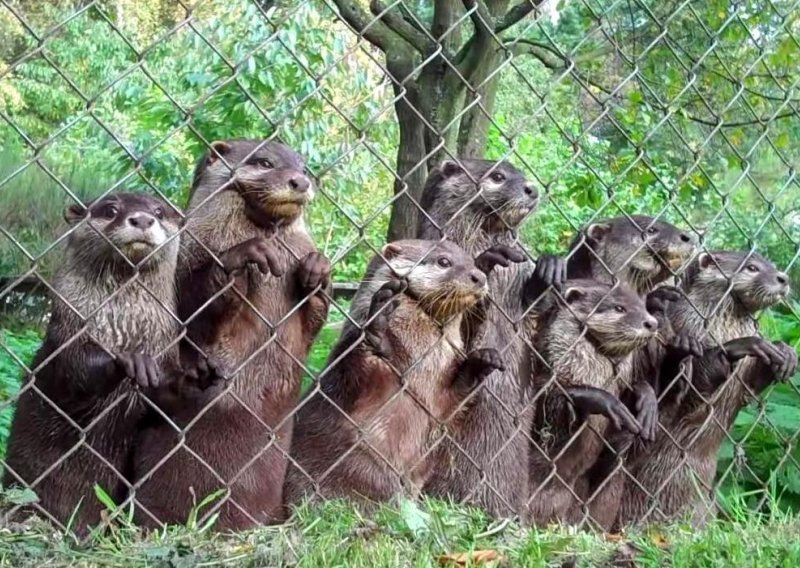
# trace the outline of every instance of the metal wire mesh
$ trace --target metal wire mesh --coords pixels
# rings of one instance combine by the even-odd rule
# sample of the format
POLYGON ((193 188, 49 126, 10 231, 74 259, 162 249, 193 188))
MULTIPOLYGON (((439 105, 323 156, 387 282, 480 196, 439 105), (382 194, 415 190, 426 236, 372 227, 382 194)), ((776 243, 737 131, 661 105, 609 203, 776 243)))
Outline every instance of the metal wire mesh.
MULTIPOLYGON (((52 298, 50 327, 77 320, 70 337, 53 336, 34 363, 0 343, 24 383, 4 404, 7 416, 26 398, 13 436, 32 431, 60 455, 29 455, 3 464, 7 482, 44 494, 10 505, 10 516, 31 509, 63 528, 74 528, 61 506, 99 512, 93 488, 71 480, 95 470, 118 507, 101 519, 108 524, 131 504, 142 523, 182 522, 193 508, 231 528, 285 519, 284 477, 318 497, 350 496, 381 500, 430 494, 484 507, 494 514, 540 524, 556 520, 609 530, 631 523, 716 515, 723 495, 743 486, 759 488, 754 509, 779 506, 775 484, 793 488, 798 478, 797 427, 774 409, 800 401, 800 391, 771 367, 747 361, 725 370, 725 380, 709 389, 699 354, 668 376, 659 364, 672 339, 664 327, 689 325, 668 315, 653 349, 580 360, 592 342, 592 325, 642 256, 662 254, 647 234, 656 222, 670 220, 699 247, 664 275, 686 284, 692 261, 709 271, 725 269, 699 252, 720 248, 763 254, 792 276, 800 249, 793 129, 797 129, 795 3, 767 1, 703 7, 691 3, 494 1, 380 2, 176 2, 146 30, 135 7, 124 2, 77 2, 43 8, 2 0, 1 19, 12 37, 0 68, 0 111, 4 135, 18 152, 0 178, 9 209, 0 219, 8 262, 0 300, 20 311, 44 291, 52 298), (102 299, 75 289, 53 269, 77 260, 60 252, 79 231, 127 258, 91 214, 37 243, 14 220, 19 185, 32 171, 52 189, 47 205, 78 204, 136 187, 162 199, 182 217, 182 228, 140 262, 125 261, 129 276, 102 299), (293 271, 318 261, 315 248, 278 224, 271 233, 242 233, 229 219, 203 220, 242 184, 241 171, 279 139, 306 157, 318 194, 307 216, 309 231, 332 265, 332 289, 324 275, 304 288, 293 271), (406 349, 402 334, 423 333, 403 299, 450 239, 476 259, 487 249, 507 244, 524 257, 488 269, 488 296, 462 314, 434 319, 437 337, 417 350, 380 358, 380 334, 406 349), (179 401, 169 408, 154 391, 128 385, 97 395, 75 351, 91 344, 110 362, 135 348, 106 330, 148 318, 162 319, 169 338, 141 337, 164 374, 178 355, 206 359, 220 371, 213 386, 189 396, 195 377, 174 379, 179 401), (580 230, 618 216, 635 236, 620 262, 595 261, 614 283, 588 311, 575 310, 569 296, 581 297, 580 287, 550 287, 529 306, 522 293, 547 252, 573 258, 566 245, 580 230), (263 236, 282 265, 280 273, 231 277, 206 294, 178 264, 178 300, 150 287, 145 265, 173 243, 204 258, 209 271, 224 269, 241 237, 263 236), (661 402, 654 441, 614 431, 605 418, 585 418, 573 386, 603 387, 617 400, 636 395, 639 358, 661 402), (495 174, 508 180, 507 160, 515 163, 546 202, 512 224, 489 195, 495 174), (423 201, 424 182, 451 163, 475 194, 442 217, 423 201), (418 237, 418 221, 439 229, 425 251, 399 269, 384 241, 418 237), (194 200, 188 162, 202 154, 206 164, 222 162, 228 179, 194 200), (321 309, 342 335, 322 367, 307 360, 321 309), (71 174, 84 153, 107 170, 78 189, 71 174), (263 141, 234 160, 215 139, 258 138, 263 141), (500 217, 499 227, 462 223, 478 203, 500 217), (583 322, 572 346, 555 349, 562 320, 583 322), (383 284, 399 277, 409 289, 373 306, 383 284), (50 107, 31 112, 24 99, 42 91, 52 92, 50 107), (771 473, 746 456, 761 444, 769 447, 771 473), (67 384, 36 379, 79 368, 67 384), (480 349, 496 349, 505 370, 493 368, 480 349), (206 336, 203 317, 225 305, 206 336), (130 465, 147 446, 144 472, 130 465), (190 314, 179 308, 196 293, 200 297, 190 314), (490 158, 479 174, 468 158, 490 158), (350 307, 345 294, 364 278, 350 307), (131 301, 147 302, 152 311, 132 309, 131 301), (96 49, 80 37, 96 34, 96 49), (458 380, 476 382, 462 393, 458 380), (642 225, 636 213, 654 218, 642 225)), ((737 279, 754 260, 749 256, 725 274, 729 285, 708 311, 684 288, 707 352, 739 337, 760 334, 753 314, 734 330, 724 324, 736 301, 737 279)), ((798 327, 797 304, 785 300, 767 332, 798 327)))

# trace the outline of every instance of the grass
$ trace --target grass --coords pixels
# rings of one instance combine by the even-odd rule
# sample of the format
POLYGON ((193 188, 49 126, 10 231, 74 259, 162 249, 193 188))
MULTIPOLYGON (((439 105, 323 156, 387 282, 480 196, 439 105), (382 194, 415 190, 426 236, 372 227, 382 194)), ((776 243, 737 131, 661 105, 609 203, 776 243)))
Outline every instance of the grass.
POLYGON ((468 560, 482 554, 495 560, 481 565, 537 567, 542 566, 590 566, 613 565, 648 567, 664 566, 697 567, 719 566, 768 567, 800 565, 800 525, 790 517, 777 517, 761 521, 748 517, 738 522, 715 522, 699 532, 681 524, 621 535, 605 535, 556 526, 545 530, 525 530, 508 521, 493 521, 476 509, 449 505, 428 499, 420 504, 410 501, 382 507, 370 517, 362 514, 348 503, 340 501, 300 506, 285 525, 226 535, 184 527, 171 527, 146 536, 124 521, 82 543, 54 531, 48 525, 36 519, 0 528, 0 566, 260 566, 425 567, 478 565, 468 560))

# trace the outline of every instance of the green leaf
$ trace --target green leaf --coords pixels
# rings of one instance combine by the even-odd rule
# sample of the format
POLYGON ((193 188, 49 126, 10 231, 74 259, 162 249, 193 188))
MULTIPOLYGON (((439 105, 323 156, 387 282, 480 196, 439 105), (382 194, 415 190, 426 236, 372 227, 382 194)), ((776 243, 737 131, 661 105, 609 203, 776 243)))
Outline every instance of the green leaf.
POLYGON ((431 521, 431 516, 427 513, 421 510, 414 500, 404 499, 400 503, 400 514, 406 526, 412 534, 416 537, 422 536, 430 531, 431 521))

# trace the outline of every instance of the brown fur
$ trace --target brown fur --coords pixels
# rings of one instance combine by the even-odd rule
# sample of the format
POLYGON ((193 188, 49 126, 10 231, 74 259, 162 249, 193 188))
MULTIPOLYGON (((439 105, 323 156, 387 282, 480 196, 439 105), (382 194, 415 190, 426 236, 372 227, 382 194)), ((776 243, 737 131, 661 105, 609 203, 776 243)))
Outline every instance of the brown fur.
POLYGON ((171 345, 179 336, 179 330, 171 314, 175 312, 174 270, 177 262, 179 217, 169 206, 147 195, 122 193, 103 198, 89 205, 90 216, 75 205, 68 210, 68 220, 74 227, 67 244, 65 259, 54 280, 55 297, 45 340, 38 352, 19 398, 9 440, 4 479, 5 487, 19 483, 33 487, 39 498, 37 509, 64 526, 77 509, 72 528, 81 534, 90 525, 98 525, 104 508, 94 495, 93 485, 99 485, 119 504, 126 496, 132 446, 139 424, 148 407, 135 383, 114 362, 113 355, 140 350, 158 360, 163 376, 175 369, 176 357, 171 345), (150 243, 161 247, 147 260, 143 247, 130 244, 142 235, 130 227, 129 219, 146 215, 155 222, 150 243), (138 273, 121 253, 135 263, 140 262, 138 273), (122 252, 117 252, 101 234, 108 238, 122 252), (155 220, 160 208, 164 219, 155 220), (119 212, 112 217, 113 207, 119 212))
POLYGON ((565 390, 577 385, 596 387, 616 396, 628 385, 632 375, 632 352, 654 336, 656 321, 647 312, 641 298, 624 284, 610 286, 593 280, 570 280, 565 284, 563 298, 552 310, 536 339, 536 349, 542 358, 534 367, 534 383, 537 389, 535 426, 532 431, 534 445, 530 457, 530 499, 528 503, 530 521, 541 525, 556 521, 564 521, 572 501, 576 481, 589 469, 604 447, 603 436, 607 429, 608 418, 593 414, 584 420, 576 420, 565 390))
POLYGON ((326 318, 329 303, 319 294, 310 294, 300 286, 300 261, 316 251, 301 217, 303 206, 313 194, 301 157, 287 147, 269 142, 235 140, 217 144, 198 168, 187 220, 188 231, 182 243, 179 272, 180 316, 185 320, 223 288, 227 278, 205 251, 203 245, 217 255, 258 236, 268 241, 282 275, 264 275, 251 264, 237 274, 234 288, 217 297, 189 327, 189 336, 208 357, 212 366, 228 380, 203 396, 186 398, 173 420, 186 436, 183 445, 174 425, 162 423, 146 431, 138 442, 135 470, 137 482, 135 497, 142 507, 138 520, 147 525, 184 522, 195 503, 221 489, 226 494, 203 513, 221 512, 216 529, 240 529, 282 519, 282 490, 292 433, 292 411, 298 401, 302 366, 310 347, 326 318), (233 174, 222 161, 233 167, 233 174))
MULTIPOLYGON (((611 284, 617 278, 642 294, 647 294, 673 275, 679 273, 694 251, 695 243, 692 237, 671 224, 643 215, 632 215, 597 221, 582 229, 571 245, 568 269, 568 278, 590 278, 611 284)), ((587 513, 592 524, 608 529, 613 522, 623 492, 624 476, 620 474, 604 479, 594 479, 606 474, 605 466, 598 465, 597 471, 592 470, 576 482, 577 498, 566 520, 575 523, 581 521, 587 513), (590 485, 604 488, 598 495, 589 489, 590 485)), ((671 329, 660 329, 659 337, 636 351, 633 356, 633 371, 632 384, 643 382, 650 384, 658 366, 652 363, 660 357, 662 342, 672 334, 671 329)), ((628 447, 634 442, 634 436, 625 431, 610 433, 601 459, 605 462, 619 458, 623 460, 628 447)), ((632 391, 622 393, 626 401, 634 399, 632 391)))
MULTIPOLYGON (((489 274, 489 299, 485 304, 484 324, 467 329, 466 344, 470 350, 480 347, 495 348, 502 354, 506 370, 489 377, 475 394, 473 403, 465 415, 453 442, 445 443, 439 453, 435 474, 424 490, 430 494, 480 506, 496 517, 522 515, 527 485, 528 432, 533 417, 529 401, 530 354, 527 345, 527 331, 522 324, 525 312, 522 295, 523 286, 532 271, 532 264, 528 262, 489 274)), ((427 215, 422 215, 418 236, 425 239, 449 238, 474 257, 494 245, 516 246, 517 240, 516 228, 537 205, 537 194, 521 173, 509 163, 461 159, 458 163, 447 161, 433 172, 426 183, 421 204, 427 215), (502 180, 491 178, 495 174, 502 174, 502 180)))
POLYGON ((440 424, 448 420, 448 427, 456 427, 454 415, 469 392, 457 379, 465 353, 460 331, 463 311, 473 306, 486 291, 485 275, 476 269, 471 257, 451 242, 410 241, 391 242, 371 263, 365 280, 354 297, 351 317, 364 325, 369 317, 366 307, 378 289, 389 280, 402 276, 408 281, 408 291, 397 295, 388 318, 387 338, 391 348, 389 357, 379 356, 361 337, 354 325, 348 325, 330 358, 318 391, 313 392, 298 413, 292 455, 299 467, 290 467, 287 477, 287 502, 291 504, 313 491, 324 497, 359 496, 374 501, 385 501, 406 491, 416 494, 431 475, 434 464, 431 453, 441 439, 440 424), (435 263, 442 255, 449 259, 453 266, 444 269, 435 263))
MULTIPOLYGON (((750 398, 768 385, 772 370, 750 356, 737 363, 732 371, 719 369, 718 359, 708 356, 694 359, 692 367, 684 373, 691 377, 691 385, 685 398, 668 397, 661 419, 662 426, 655 443, 633 446, 625 467, 633 480, 627 483, 616 524, 622 526, 652 520, 668 520, 688 514, 696 525, 703 524, 714 512, 713 484, 719 449, 737 414, 750 398), (719 372, 728 376, 718 388, 708 379, 719 372), (657 500, 651 508, 650 494, 657 500)), ((732 339, 759 335, 754 313, 780 300, 788 293, 788 285, 773 281, 778 277, 788 281, 785 275, 779 275, 772 264, 755 254, 716 252, 710 256, 703 255, 688 269, 685 286, 688 300, 672 307, 669 314, 671 323, 676 332, 696 334, 712 349, 732 339), (760 270, 755 274, 748 271, 748 265, 756 265, 760 270)), ((682 378, 664 377, 666 389, 682 378)))

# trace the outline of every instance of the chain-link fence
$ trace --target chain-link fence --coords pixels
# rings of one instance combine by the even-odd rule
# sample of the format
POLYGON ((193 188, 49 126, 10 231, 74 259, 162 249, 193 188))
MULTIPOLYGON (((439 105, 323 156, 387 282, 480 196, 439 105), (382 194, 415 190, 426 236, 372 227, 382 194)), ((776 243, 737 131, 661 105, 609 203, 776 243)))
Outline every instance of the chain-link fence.
POLYGON ((789 291, 800 249, 797 182, 796 7, 793 2, 494 1, 153 2, 143 6, 125 0, 29 3, 2 0, 0 194, 2 345, 4 492, 11 518, 33 511, 70 530, 115 521, 132 506, 134 521, 150 527, 195 518, 229 529, 283 521, 304 498, 348 497, 365 504, 423 495, 444 498, 538 525, 560 522, 607 530, 653 521, 704 520, 739 509, 792 509, 800 500, 796 368, 800 321, 789 291))

